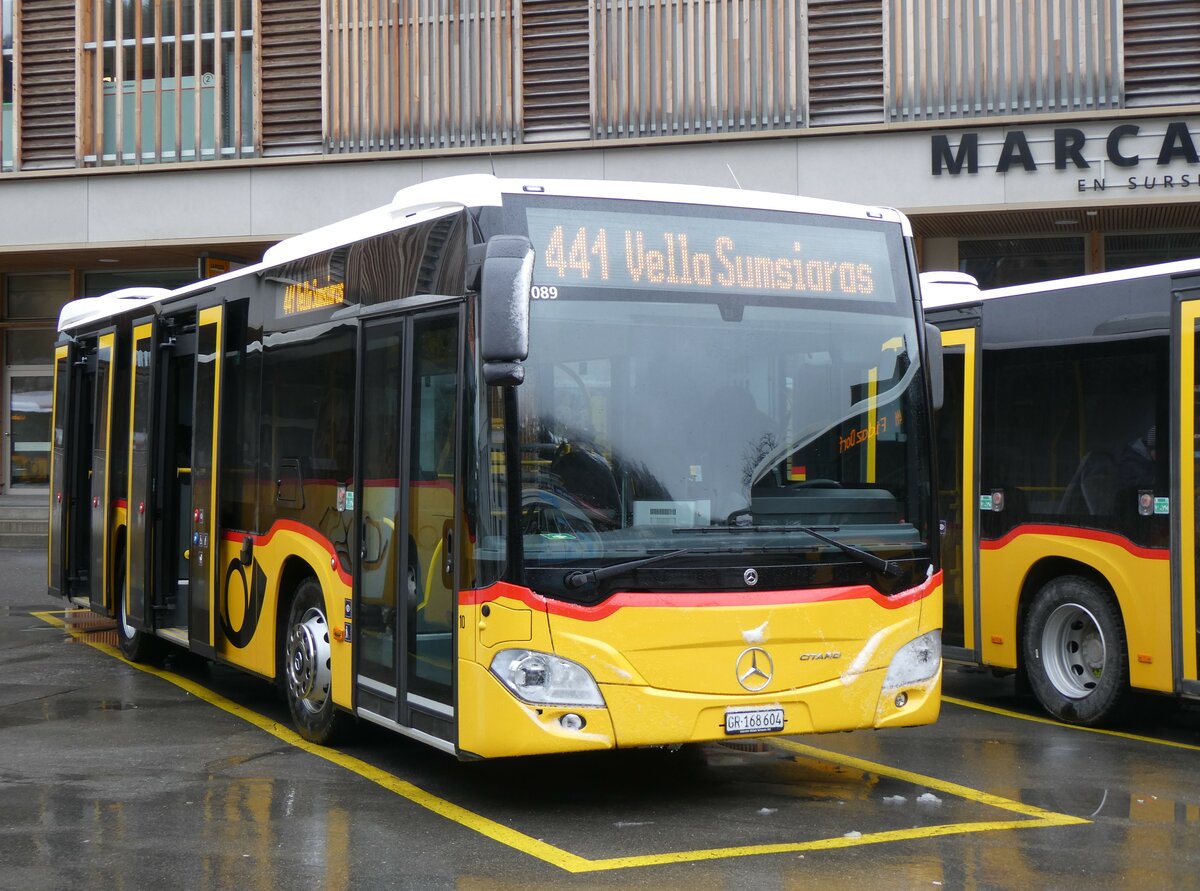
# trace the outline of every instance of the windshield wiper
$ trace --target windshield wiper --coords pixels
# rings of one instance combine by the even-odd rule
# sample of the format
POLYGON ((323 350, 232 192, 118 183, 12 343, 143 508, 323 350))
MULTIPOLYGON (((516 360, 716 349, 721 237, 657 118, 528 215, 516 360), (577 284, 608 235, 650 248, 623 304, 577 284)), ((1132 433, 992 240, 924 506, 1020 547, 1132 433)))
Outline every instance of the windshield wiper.
MULTIPOLYGON (((801 525, 768 525, 764 526, 736 525, 687 528, 678 529, 673 531, 706 533, 733 532, 740 533, 744 532, 777 533, 803 532, 816 539, 833 546, 871 568, 893 577, 898 577, 903 574, 903 569, 898 563, 886 560, 874 554, 838 540, 813 527, 801 525)), ((829 531, 836 531, 841 527, 829 527, 829 531)))
POLYGON ((567 573, 562 580, 567 589, 577 589, 589 584, 594 584, 609 578, 641 567, 687 554, 696 552, 701 549, 687 547, 650 557, 626 561, 587 571, 575 570, 567 573))

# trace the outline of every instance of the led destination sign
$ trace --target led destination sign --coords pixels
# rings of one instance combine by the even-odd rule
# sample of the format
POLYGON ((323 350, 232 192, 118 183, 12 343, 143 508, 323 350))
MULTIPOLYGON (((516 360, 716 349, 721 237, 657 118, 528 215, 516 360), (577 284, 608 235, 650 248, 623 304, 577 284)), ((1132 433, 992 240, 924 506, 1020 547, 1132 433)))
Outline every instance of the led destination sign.
POLYGON ((840 299, 894 300, 893 287, 889 270, 887 237, 882 231, 814 225, 798 217, 796 222, 774 222, 571 209, 527 208, 527 225, 536 251, 535 288, 562 287, 614 288, 756 294, 789 294, 840 299))
POLYGON ((280 316, 289 316, 335 305, 342 305, 345 301, 345 283, 338 281, 321 282, 314 278, 308 281, 290 284, 283 289, 280 316))

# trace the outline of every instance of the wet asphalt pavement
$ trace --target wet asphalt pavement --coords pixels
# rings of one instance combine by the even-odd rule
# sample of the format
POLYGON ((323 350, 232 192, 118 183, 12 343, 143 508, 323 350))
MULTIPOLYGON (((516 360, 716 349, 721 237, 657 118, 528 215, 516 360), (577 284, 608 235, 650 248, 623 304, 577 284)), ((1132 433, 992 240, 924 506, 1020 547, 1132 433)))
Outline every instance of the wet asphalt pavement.
POLYGON ((0 550, 0 889, 239 889, 508 888, 593 887, 714 888, 1200 888, 1200 708, 1152 702, 1113 734, 1084 731, 1044 721, 1031 701, 1014 698, 1012 681, 950 668, 941 721, 929 728, 774 740, 768 745, 721 746, 465 763, 369 726, 339 749, 312 748, 290 733, 285 707, 267 683, 184 656, 151 673, 116 658, 112 631, 63 628, 64 603, 46 597, 42 554, 0 550))

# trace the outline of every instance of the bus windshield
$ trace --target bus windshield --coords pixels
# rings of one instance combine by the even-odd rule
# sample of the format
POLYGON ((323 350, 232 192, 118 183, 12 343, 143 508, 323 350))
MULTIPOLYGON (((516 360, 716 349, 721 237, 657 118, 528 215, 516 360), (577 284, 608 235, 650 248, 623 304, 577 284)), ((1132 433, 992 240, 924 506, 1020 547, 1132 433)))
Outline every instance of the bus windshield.
MULTIPOLYGON (((531 582, 550 595, 569 592, 566 575, 665 555, 652 567, 655 590, 696 588, 695 570, 737 563, 780 567, 774 582, 791 587, 880 580, 875 572, 832 542, 803 533, 804 526, 905 567, 896 589, 923 577, 929 567, 927 463, 922 453, 926 415, 914 310, 899 229, 838 218, 674 206, 657 214, 616 212, 530 206, 526 223, 537 254, 526 379, 518 389, 524 559, 531 582)), ((703 586, 746 587, 740 571, 727 583, 711 571, 703 586)), ((611 583, 626 589, 638 581, 632 571, 611 583)))

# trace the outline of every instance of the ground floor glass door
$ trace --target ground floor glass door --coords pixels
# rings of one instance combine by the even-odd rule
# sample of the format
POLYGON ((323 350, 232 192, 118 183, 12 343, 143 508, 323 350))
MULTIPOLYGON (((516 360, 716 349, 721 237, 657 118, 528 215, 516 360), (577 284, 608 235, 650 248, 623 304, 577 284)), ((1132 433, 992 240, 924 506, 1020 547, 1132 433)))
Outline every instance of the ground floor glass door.
POLYGON ((41 489, 48 486, 51 445, 51 421, 53 377, 49 369, 40 369, 33 371, 19 371, 10 368, 8 372, 6 402, 8 410, 7 445, 7 489, 12 492, 41 489))

